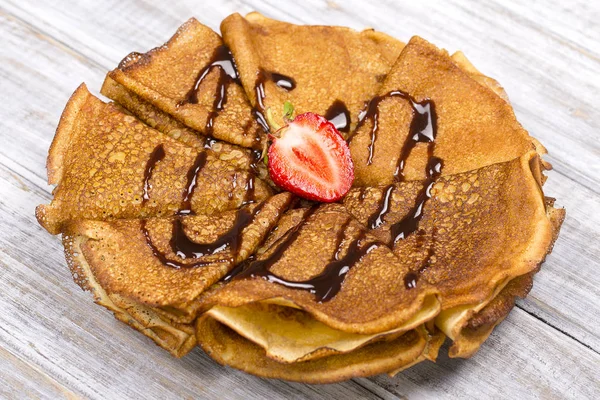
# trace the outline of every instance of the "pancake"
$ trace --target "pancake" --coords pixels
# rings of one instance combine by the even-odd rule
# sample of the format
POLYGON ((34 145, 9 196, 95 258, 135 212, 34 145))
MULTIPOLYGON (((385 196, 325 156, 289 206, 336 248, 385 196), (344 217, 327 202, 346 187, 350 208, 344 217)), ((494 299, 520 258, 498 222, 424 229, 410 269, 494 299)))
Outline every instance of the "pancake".
POLYGON ((506 93, 498 82, 480 72, 460 51, 451 55, 416 36, 406 45, 382 33, 327 26, 298 26, 251 13, 244 17, 234 13, 221 23, 222 38, 194 19, 188 20, 166 44, 144 54, 131 53, 105 79, 101 92, 116 102, 107 104, 91 95, 84 84, 76 90, 65 109, 48 157, 48 183, 57 185, 52 203, 35 209, 40 224, 51 233, 62 233, 67 261, 77 284, 93 293, 96 302, 179 358, 199 344, 215 361, 263 377, 313 383, 325 383, 382 373, 392 375, 423 360, 434 361, 446 336, 452 340, 449 357, 471 357, 532 285, 533 279, 557 237, 565 213, 541 190, 551 165, 542 159, 547 150, 518 124, 506 93), (325 115, 349 142, 356 178, 350 192, 338 203, 326 204, 299 199, 273 186, 262 158, 267 143, 265 131, 273 131, 294 115, 310 111, 325 115))
POLYGON ((265 300, 284 299, 285 305, 305 310, 317 320, 336 330, 367 335, 398 329, 409 330, 438 314, 439 308, 435 290, 424 285, 417 290, 406 288, 402 279, 412 266, 393 255, 390 249, 371 235, 339 204, 321 204, 305 212, 300 222, 277 240, 266 251, 258 250, 259 255, 241 270, 237 270, 222 288, 211 293, 204 301, 208 306, 238 307, 265 300))
MULTIPOLYGON (((249 148, 261 148, 265 136, 263 130, 253 117, 251 108, 238 81, 235 66, 219 35, 193 18, 182 25, 171 39, 163 45, 143 54, 131 53, 121 62, 117 68, 109 73, 107 78, 119 84, 123 88, 178 120, 183 124, 204 135, 249 148)), ((103 92, 109 96, 115 93, 106 87, 112 83, 105 83, 103 92)))
MULTIPOLYGON (((194 303, 200 294, 220 279, 237 264, 250 256, 274 226, 281 214, 290 204, 291 196, 285 192, 270 198, 263 203, 256 203, 241 208, 216 214, 139 220, 92 221, 88 220, 73 222, 66 227, 65 234, 78 242, 79 249, 99 285, 110 294, 117 294, 125 298, 150 307, 161 307, 159 314, 169 316, 171 320, 183 321, 186 314, 186 307, 194 303)), ((189 315, 188 322, 194 319, 195 315, 189 315)))
MULTIPOLYGON (((533 275, 539 271, 539 267, 532 272, 513 278, 506 285, 484 308, 470 317, 466 317, 456 323, 452 329, 454 337, 453 343, 449 350, 449 356, 465 358, 472 356, 489 336, 493 330, 508 314, 514 306, 517 297, 525 299, 533 284, 533 275)), ((548 250, 548 255, 551 251, 554 243, 558 237, 559 231, 565 216, 565 210, 554 208, 554 199, 546 198, 546 212, 552 226, 552 242, 548 250)))
POLYGON ((415 180, 424 179, 428 157, 428 143, 422 137, 411 152, 401 157, 403 147, 422 126, 425 121, 418 117, 428 117, 426 108, 417 113, 415 108, 425 108, 429 101, 434 103, 434 109, 430 112, 437 115, 435 139, 435 155, 445 161, 442 175, 455 174, 514 159, 535 148, 532 139, 517 121, 510 105, 493 90, 472 78, 473 72, 469 73, 458 66, 446 52, 437 48, 419 37, 413 37, 404 48, 367 110, 361 123, 351 138, 350 147, 355 167, 355 186, 373 186, 390 184, 398 180, 415 180), (398 171, 403 160, 403 168, 398 171))
POLYGON ((222 365, 227 365, 258 376, 307 383, 333 383, 356 377, 369 376, 387 372, 396 373, 426 359, 435 358, 443 340, 443 335, 437 334, 431 335, 422 328, 411 330, 393 340, 372 343, 346 354, 333 355, 329 357, 289 364, 281 363, 266 357, 264 349, 250 341, 216 320, 205 315, 199 318, 197 325, 197 334, 199 343, 206 353, 222 365))
POLYGON ((174 357, 182 357, 196 346, 196 340, 195 329, 193 325, 176 323, 155 313, 151 308, 124 298, 115 294, 109 294, 98 282, 94 276, 80 246, 85 239, 83 236, 72 236, 63 234, 63 242, 67 263, 73 275, 74 280, 83 290, 90 291, 93 295, 95 302, 113 312, 116 318, 132 327, 151 339, 158 345, 171 353, 174 357))
POLYGON ((219 156, 210 150, 198 150, 180 143, 140 122, 133 117, 124 113, 113 105, 104 103, 89 93, 83 84, 77 90, 68 102, 50 149, 47 166, 49 183, 57 185, 52 204, 38 206, 36 213, 40 224, 53 234, 59 233, 63 225, 68 221, 82 219, 105 220, 119 218, 136 218, 173 215, 183 207, 197 213, 208 213, 238 208, 248 197, 247 185, 251 185, 254 189, 250 195, 259 202, 271 195, 272 190, 251 171, 238 169, 230 160, 221 160, 219 156))
POLYGON ((180 122, 171 116, 135 94, 107 76, 103 84, 101 93, 116 102, 127 111, 151 127, 187 145, 195 148, 199 151, 207 148, 213 151, 222 160, 231 162, 241 169, 245 169, 255 172, 262 180, 270 180, 266 166, 262 163, 258 162, 257 157, 261 155, 255 151, 212 138, 208 138, 180 122))
POLYGON ((359 221, 370 228, 383 241, 391 244, 398 258, 413 260, 411 284, 433 286, 440 292, 442 311, 436 318, 436 324, 450 338, 455 339, 469 318, 484 308, 513 278, 522 276, 537 269, 551 248, 557 228, 547 213, 541 187, 538 154, 532 150, 524 156, 508 162, 496 164, 465 173, 440 177, 430 189, 431 197, 422 207, 416 230, 403 239, 398 239, 398 226, 411 217, 416 200, 423 188, 421 182, 403 182, 383 187, 355 188, 344 198, 344 205, 359 221))
POLYGON ((233 13, 220 24, 224 42, 229 46, 237 64, 241 80, 248 97, 255 107, 277 125, 283 125, 283 106, 285 101, 291 101, 297 114, 310 111, 323 115, 330 119, 337 117, 333 123, 346 135, 356 124, 359 111, 364 108, 365 102, 375 95, 382 81, 399 54, 403 43, 387 35, 370 29, 359 32, 345 27, 296 25, 270 19, 253 11, 245 17, 233 13), (257 89, 262 94, 257 97, 257 89))

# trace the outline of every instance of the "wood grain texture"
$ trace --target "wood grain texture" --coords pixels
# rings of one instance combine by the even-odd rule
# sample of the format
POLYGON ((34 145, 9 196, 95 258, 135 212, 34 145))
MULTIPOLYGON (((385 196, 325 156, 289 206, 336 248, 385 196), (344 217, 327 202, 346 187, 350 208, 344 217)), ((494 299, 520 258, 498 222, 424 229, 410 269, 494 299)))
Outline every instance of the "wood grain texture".
POLYGON ((600 394, 600 308, 600 245, 600 109, 600 52, 599 31, 600 7, 593 2, 564 5, 557 0, 542 2, 496 1, 492 2, 434 1, 403 3, 382 0, 375 5, 354 1, 267 2, 249 1, 156 3, 149 1, 83 1, 68 5, 56 0, 42 2, 7 0, 0 3, 0 33, 4 39, 0 51, 0 121, 0 335, 0 397, 179 398, 417 398, 597 398, 600 394), (92 303, 91 298, 73 283, 64 264, 60 242, 38 227, 32 212, 35 206, 50 199, 50 190, 45 183, 45 159, 60 113, 71 92, 84 80, 97 94, 105 73, 130 51, 143 51, 161 44, 191 15, 217 30, 221 19, 231 13, 255 10, 289 22, 344 25, 359 29, 371 26, 405 40, 416 33, 451 51, 461 49, 481 71, 498 79, 506 88, 521 123, 550 150, 549 160, 555 167, 544 190, 568 210, 559 241, 536 279, 531 295, 516 308, 472 360, 452 360, 442 356, 437 364, 423 363, 393 378, 357 379, 337 385, 314 386, 262 380, 215 364, 198 350, 178 361, 92 303))

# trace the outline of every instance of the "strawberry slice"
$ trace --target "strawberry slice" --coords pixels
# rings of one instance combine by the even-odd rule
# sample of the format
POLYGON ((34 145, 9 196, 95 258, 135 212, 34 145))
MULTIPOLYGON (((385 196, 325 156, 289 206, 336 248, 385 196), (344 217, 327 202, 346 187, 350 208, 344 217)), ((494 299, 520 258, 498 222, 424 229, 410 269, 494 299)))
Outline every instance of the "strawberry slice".
POLYGON ((354 177, 353 165, 348 144, 332 123, 320 115, 308 112, 297 116, 293 121, 276 132, 276 136, 270 135, 272 143, 268 151, 268 165, 271 178, 280 187, 304 198, 324 202, 334 202, 343 197, 350 190, 354 177))

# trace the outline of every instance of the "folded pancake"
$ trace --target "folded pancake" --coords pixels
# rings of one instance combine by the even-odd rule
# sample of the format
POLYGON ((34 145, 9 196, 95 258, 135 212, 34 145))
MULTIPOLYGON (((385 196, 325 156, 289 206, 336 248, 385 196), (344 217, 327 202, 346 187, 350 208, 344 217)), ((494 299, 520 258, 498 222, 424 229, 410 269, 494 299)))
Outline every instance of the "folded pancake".
POLYGON ((201 324, 211 324, 215 321, 263 349, 264 356, 284 364, 296 364, 353 352, 372 343, 393 340, 431 320, 440 310, 435 291, 425 286, 416 291, 405 287, 402 279, 410 266, 393 256, 389 248, 372 236, 338 204, 330 204, 288 211, 279 221, 277 227, 252 259, 236 269, 225 279, 226 283, 202 298, 207 310, 201 324))
POLYGON ((422 327, 411 330, 395 338, 371 343, 346 354, 339 354, 317 359, 288 364, 278 362, 266 356, 263 348, 206 314, 197 321, 197 335, 199 344, 209 356, 221 364, 230 366, 261 377, 281 379, 309 383, 333 383, 356 377, 369 376, 387 372, 396 373, 426 359, 435 359, 444 336, 440 334, 430 334, 422 327))
POLYGON ((547 210, 541 188, 541 174, 537 152, 531 151, 520 158, 459 174, 440 177, 429 190, 431 198, 420 205, 418 219, 413 219, 416 199, 423 190, 423 184, 418 181, 397 183, 390 186, 352 189, 344 200, 344 207, 383 241, 393 244, 393 250, 399 259, 412 259, 415 266, 410 285, 431 285, 440 291, 442 310, 436 318, 436 324, 450 339, 455 339, 471 317, 484 309, 513 278, 523 276, 536 270, 550 250, 557 230, 556 225, 547 210), (406 223, 408 217, 417 222, 414 230, 403 238, 398 237, 398 227, 406 223))
POLYGON ((218 214, 155 218, 146 220, 130 219, 121 219, 108 222, 85 220, 67 224, 65 234, 79 243, 79 249, 96 281, 108 294, 116 294, 131 301, 153 308, 156 313, 178 322, 190 322, 195 318, 196 302, 199 295, 220 279, 237 264, 250 256, 261 243, 291 202, 291 195, 284 193, 272 197, 262 203, 254 203, 235 210, 225 211, 218 214))
POLYGON ((83 290, 90 291, 93 295, 96 303, 105 307, 114 313, 116 318, 142 333, 151 339, 158 345, 171 353, 174 357, 182 357, 196 346, 195 328, 193 325, 177 323, 161 316, 145 305, 131 301, 117 294, 109 294, 98 282, 92 272, 89 264, 83 254, 81 247, 82 242, 86 240, 83 236, 73 236, 66 234, 62 237, 67 262, 75 281, 83 290))
POLYGON ((220 24, 224 42, 229 46, 237 64, 241 80, 250 101, 264 115, 270 114, 270 120, 281 126, 284 102, 289 101, 293 104, 296 114, 311 111, 325 116, 336 124, 343 133, 348 133, 356 124, 359 111, 363 109, 366 101, 376 94, 379 87, 401 50, 403 43, 387 35, 370 29, 360 32, 345 27, 296 25, 267 18, 254 11, 245 17, 233 13, 220 24))
MULTIPOLYGON (((533 286, 533 275, 539 271, 539 268, 529 273, 516 277, 508 282, 504 288, 482 309, 470 317, 466 316, 462 321, 457 321, 455 326, 451 329, 454 333, 453 343, 449 350, 449 356, 465 358, 472 356, 489 336, 493 330, 508 314, 515 304, 516 298, 525 298, 533 286)), ((546 198, 546 211, 552 225, 552 243, 548 251, 549 254, 555 241, 558 237, 559 231, 565 216, 565 210, 554 208, 554 199, 546 198)))
POLYGON ((435 142, 435 155, 445 161, 442 175, 455 174, 514 159, 534 148, 533 140, 517 121, 509 104, 494 91, 476 80, 473 71, 464 71, 465 60, 461 62, 462 68, 444 51, 437 48, 419 37, 413 37, 404 48, 379 90, 378 95, 372 100, 362 121, 350 140, 350 146, 355 168, 355 186, 373 186, 390 184, 397 180, 399 165, 403 162, 402 179, 407 180, 424 179, 428 155, 428 143, 417 143, 406 159, 400 159, 404 145, 415 133, 415 128, 420 128, 416 110, 422 108, 429 100, 437 116, 435 142))
MULTIPOLYGON (((257 257, 234 275, 222 289, 214 291, 205 302, 214 306, 238 307, 255 302, 273 299, 284 299, 287 303, 310 313, 316 319, 337 330, 362 334, 377 333, 401 327, 407 329, 414 328, 438 313, 436 291, 424 285, 417 291, 404 286, 403 276, 412 266, 395 257, 389 248, 371 235, 340 204, 321 204, 305 210, 301 221, 286 232, 265 251, 259 249, 257 257)), ((280 229, 276 228, 275 234, 279 235, 280 229)))
MULTIPOLYGON (((121 62, 117 68, 109 73, 107 78, 119 84, 123 88, 166 113, 171 115, 180 122, 205 136, 209 136, 248 148, 260 148, 264 137, 264 132, 252 115, 252 109, 239 83, 233 60, 218 34, 192 18, 179 28, 175 34, 167 43, 144 54, 131 53, 121 62)), ((108 90, 106 82, 104 93, 110 96, 115 92, 108 90)))
POLYGON ((136 218, 172 215, 185 208, 198 213, 208 213, 237 208, 249 200, 261 201, 271 195, 271 189, 250 171, 237 168, 234 163, 220 159, 219 155, 209 150, 198 150, 183 144, 153 129, 124 113, 112 104, 107 104, 90 94, 82 84, 68 102, 50 149, 47 163, 49 183, 58 185, 54 191, 54 199, 50 205, 41 205, 35 211, 41 225, 55 235, 67 221, 82 219, 104 220, 118 218, 136 218), (253 186, 251 193, 246 189, 253 186))
POLYGON ((155 129, 187 145, 199 150, 208 148, 218 155, 219 159, 230 162, 240 169, 246 169, 255 172, 259 178, 269 180, 267 168, 264 163, 258 162, 259 153, 246 148, 203 136, 197 131, 187 126, 127 89, 122 85, 107 76, 103 84, 101 93, 114 101, 143 122, 155 129))

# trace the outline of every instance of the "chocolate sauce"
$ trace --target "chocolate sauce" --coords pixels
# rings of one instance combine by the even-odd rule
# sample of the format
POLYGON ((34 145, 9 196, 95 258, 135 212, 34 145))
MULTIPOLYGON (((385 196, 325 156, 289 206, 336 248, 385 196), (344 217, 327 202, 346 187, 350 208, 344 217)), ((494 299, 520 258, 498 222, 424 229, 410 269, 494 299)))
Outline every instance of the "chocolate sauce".
POLYGON ((270 130, 264 114, 265 109, 264 100, 266 95, 264 86, 265 82, 269 80, 274 82, 281 89, 288 91, 295 89, 296 83, 293 78, 276 72, 270 72, 260 68, 258 72, 255 84, 256 106, 254 107, 252 112, 256 120, 267 134, 270 130))
POLYGON ((244 209, 238 210, 233 226, 224 234, 218 237, 214 242, 208 243, 196 243, 189 239, 185 232, 182 220, 178 217, 173 220, 172 236, 169 243, 172 251, 182 260, 191 259, 197 259, 207 255, 217 254, 229 249, 232 256, 231 258, 209 261, 203 261, 192 263, 184 263, 170 259, 154 245, 146 227, 146 220, 143 220, 141 228, 147 243, 151 249, 154 256, 160 260, 164 265, 178 269, 183 268, 193 268, 217 263, 234 262, 234 257, 239 253, 239 247, 241 243, 243 230, 252 223, 256 215, 261 212, 262 204, 254 209, 252 213, 244 209))
MULTIPOLYGON (((379 112, 379 106, 382 101, 388 98, 399 97, 408 101, 413 111, 413 118, 410 127, 409 134, 403 145, 396 170, 394 176, 399 181, 403 180, 403 171, 405 162, 417 142, 424 142, 433 143, 436 135, 436 120, 434 104, 431 100, 426 100, 418 102, 405 92, 399 90, 395 90, 383 95, 374 97, 368 104, 366 110, 361 113, 359 117, 359 124, 355 132, 368 120, 372 120, 373 124, 370 133, 370 141, 368 146, 369 154, 367 160, 367 166, 372 164, 377 137, 379 112)), ((352 137, 347 140, 350 142, 352 137)))
POLYGON ((291 77, 281 74, 275 72, 271 72, 266 75, 270 78, 271 82, 272 81, 279 87, 287 91, 290 91, 296 88, 296 81, 291 77))
POLYGON ((428 159, 432 158, 437 132, 437 116, 435 112, 435 104, 430 100, 426 100, 420 103, 415 102, 411 97, 410 99, 411 105, 415 114, 411 123, 409 137, 404 141, 403 145, 394 176, 399 181, 404 181, 404 169, 406 161, 417 143, 428 143, 428 159))
MULTIPOLYGON (((431 197, 430 190, 441 173, 443 165, 442 160, 433 156, 437 131, 437 120, 434 103, 430 100, 418 102, 406 93, 399 90, 395 90, 374 98, 370 101, 365 111, 360 116, 359 127, 363 125, 366 120, 373 120, 373 126, 370 133, 369 156, 366 164, 371 165, 374 152, 374 148, 377 136, 379 109, 379 105, 384 99, 392 97, 399 97, 407 100, 413 109, 413 118, 411 122, 409 133, 403 144, 394 175, 396 181, 404 181, 404 168, 407 160, 416 144, 420 142, 427 143, 428 160, 426 170, 426 178, 414 204, 406 217, 391 226, 392 245, 403 239, 416 230, 423 215, 423 208, 427 200, 431 197)), ((390 201, 395 185, 389 185, 384 191, 377 210, 368 220, 368 226, 372 229, 377 229, 383 224, 385 216, 390 211, 390 201)))
POLYGON ((183 194, 183 199, 180 208, 178 212, 179 215, 188 215, 192 213, 191 206, 191 198, 196 188, 197 182, 197 175, 204 166, 206 164, 207 154, 206 152, 200 152, 197 156, 193 165, 187 172, 187 182, 186 187, 183 194))
POLYGON ((237 70, 230 51, 226 46, 222 45, 216 48, 208 65, 201 69, 197 76, 194 86, 189 90, 184 99, 179 105, 190 104, 198 104, 198 98, 197 96, 200 85, 213 68, 219 68, 220 74, 214 104, 222 108, 226 100, 226 91, 227 87, 231 82, 235 81, 239 82, 237 70))
POLYGON ((410 271, 404 277, 404 285, 406 289, 412 289, 416 287, 418 279, 418 275, 414 272, 410 271))
POLYGON ((309 279, 302 281, 291 281, 278 276, 270 271, 271 266, 280 260, 288 248, 292 245, 299 235, 301 228, 315 209, 313 208, 306 213, 300 223, 286 233, 269 256, 262 260, 255 260, 248 262, 244 268, 238 267, 223 279, 228 282, 232 277, 236 280, 248 278, 261 277, 268 281, 282 285, 288 288, 306 290, 314 294, 318 302, 325 302, 331 300, 340 290, 348 272, 355 265, 368 253, 382 244, 374 241, 362 244, 365 240, 365 233, 361 232, 358 237, 351 242, 344 256, 340 258, 340 254, 343 250, 345 231, 351 221, 347 221, 341 228, 338 234, 336 248, 330 262, 326 265, 321 273, 309 279))
POLYGON ((250 172, 248 178, 245 188, 246 192, 245 191, 244 199, 242 203, 242 207, 244 205, 251 204, 256 202, 255 197, 255 176, 254 174, 250 172))
POLYGON ((152 186, 150 185, 149 181, 152 175, 153 170, 158 163, 165 157, 165 153, 164 148, 162 144, 156 146, 151 154, 149 159, 147 162, 144 174, 143 194, 142 199, 142 206, 149 200, 149 190, 152 186))
POLYGON ((324 117, 332 123, 339 131, 343 132, 348 133, 350 129, 351 120, 351 116, 349 111, 344 103, 340 100, 336 100, 329 108, 326 112, 324 117))
POLYGON ((198 267, 216 263, 227 262, 232 261, 231 259, 227 260, 220 260, 208 262, 198 262, 191 264, 186 264, 170 259, 155 246, 151 238, 146 226, 147 220, 141 220, 141 230, 145 238, 147 244, 151 249, 153 254, 162 264, 176 269, 198 267))
POLYGON ((379 203, 378 210, 372 215, 370 217, 368 221, 368 227, 371 229, 376 229, 383 224, 385 215, 389 212, 391 196, 394 189, 395 189, 395 185, 391 185, 387 186, 382 194, 382 198, 379 203))
POLYGON ((232 276, 236 279, 243 279, 253 276, 253 271, 268 270, 273 264, 280 260, 284 253, 289 247, 298 237, 301 229, 311 215, 316 211, 316 207, 313 207, 305 212, 300 222, 292 228, 274 244, 275 249, 266 259, 249 262, 245 263, 245 267, 241 269, 236 268, 236 273, 234 276, 233 271, 223 279, 231 279, 232 276))
POLYGON ((216 48, 208 65, 201 69, 197 76, 194 86, 188 92, 183 100, 176 105, 181 106, 188 104, 198 104, 198 90, 205 78, 214 68, 218 68, 219 74, 218 80, 213 102, 212 109, 209 113, 205 125, 204 134, 208 137, 212 136, 214 125, 214 121, 227 102, 227 89, 232 82, 240 84, 239 77, 236 66, 230 51, 224 44, 216 48))
POLYGON ((423 186, 418 195, 413 206, 407 215, 402 220, 390 226, 392 245, 396 243, 401 239, 405 239, 408 235, 417 230, 419 222, 424 215, 423 210, 424 205, 431 197, 431 189, 435 183, 441 172, 443 165, 442 160, 436 157, 431 156, 428 163, 427 170, 427 179, 424 181, 423 186))
POLYGON ((208 255, 219 253, 228 248, 234 256, 238 253, 241 240, 241 233, 254 219, 255 215, 259 213, 262 207, 259 206, 251 213, 245 209, 238 210, 233 226, 225 233, 217 238, 214 242, 205 244, 193 242, 185 233, 182 220, 179 218, 174 219, 172 237, 170 241, 170 245, 173 251, 179 258, 184 259, 194 258, 195 259, 208 255))

